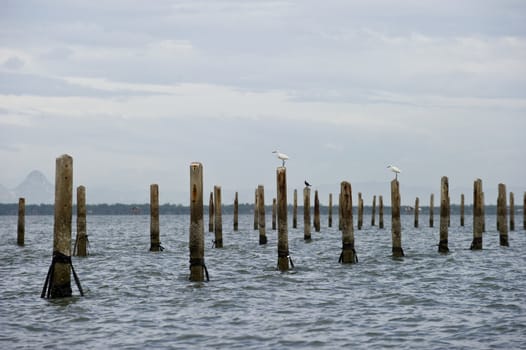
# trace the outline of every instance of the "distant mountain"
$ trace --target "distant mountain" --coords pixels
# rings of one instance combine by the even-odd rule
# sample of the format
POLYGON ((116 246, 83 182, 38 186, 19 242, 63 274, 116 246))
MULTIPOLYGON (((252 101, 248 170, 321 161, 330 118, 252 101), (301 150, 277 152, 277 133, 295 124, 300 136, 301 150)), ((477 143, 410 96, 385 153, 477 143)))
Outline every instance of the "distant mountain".
POLYGON ((25 179, 22 183, 21 183, 12 191, 15 195, 15 199, 22 197, 26 199, 26 203, 42 204, 41 203, 54 203, 54 185, 46 178, 44 174, 37 170, 33 170, 25 179))
MULTIPOLYGON (((13 190, 0 185, 0 203, 18 203, 18 198, 24 197, 27 204, 54 204, 54 184, 49 181, 42 172, 34 170, 13 190)), ((95 204, 108 203, 149 203, 149 190, 147 186, 144 188, 114 189, 110 187, 90 186, 87 190, 87 203, 95 204)), ((390 206, 390 182, 372 182, 352 182, 353 200, 353 206, 357 203, 358 192, 361 192, 365 205, 371 205, 373 196, 377 196, 377 206, 379 202, 379 195, 383 196, 384 205, 390 206)), ((429 205, 430 193, 434 193, 434 205, 439 207, 440 199, 439 181, 434 187, 414 186, 401 181, 400 188, 402 205, 414 205, 415 198, 419 197, 421 207, 429 205)), ((254 189, 246 188, 224 187, 222 194, 224 204, 233 203, 235 192, 239 193, 239 203, 254 203, 254 189)), ((314 190, 319 190, 320 204, 327 205, 329 193, 333 193, 333 204, 337 205, 340 184, 312 184, 311 200, 314 201, 314 190)), ((189 192, 161 187, 160 203, 180 203, 184 205, 188 204, 189 192)), ((471 184, 451 187, 450 192, 451 204, 460 204, 460 195, 464 193, 466 206, 471 203, 473 192, 471 184)), ((497 192, 497 185, 485 183, 484 187, 486 204, 496 204, 497 192)), ((298 190, 298 204, 303 205, 303 180, 296 186, 289 184, 288 193, 288 203, 292 204, 294 188, 298 190)), ((520 186, 507 186, 507 192, 515 192, 515 206, 521 205, 525 188, 520 186)), ((271 203, 276 189, 271 187, 266 190, 267 203, 271 203)), ((206 206, 211 188, 205 191, 203 198, 206 206)), ((73 200, 75 204, 75 195, 73 200)))

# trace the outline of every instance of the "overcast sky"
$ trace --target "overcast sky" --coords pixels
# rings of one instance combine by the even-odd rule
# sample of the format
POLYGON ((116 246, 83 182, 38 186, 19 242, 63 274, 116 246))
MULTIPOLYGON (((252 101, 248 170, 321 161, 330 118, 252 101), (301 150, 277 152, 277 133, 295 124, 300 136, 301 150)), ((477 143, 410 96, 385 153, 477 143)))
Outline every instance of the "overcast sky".
POLYGON ((275 192, 275 170, 280 163, 271 152, 277 148, 287 154, 288 189, 302 188, 304 178, 315 186, 337 187, 342 179, 352 182, 357 192, 360 183, 377 183, 387 198, 392 174, 385 166, 393 163, 402 169, 401 186, 438 190, 441 176, 449 176, 450 187, 472 188, 474 179, 482 178, 485 188, 496 188, 499 181, 522 191, 526 191, 526 1, 470 0, 266 1, 231 0, 145 1, 0 1, 0 184, 12 189, 33 169, 39 169, 53 182, 55 158, 65 153, 73 156, 75 185, 86 185, 88 202, 149 202, 149 184, 159 183, 161 202, 188 204, 189 166, 192 161, 203 162, 206 194, 216 183, 227 191, 222 200, 231 201, 231 191, 240 190, 241 201, 251 200, 258 183, 275 192))

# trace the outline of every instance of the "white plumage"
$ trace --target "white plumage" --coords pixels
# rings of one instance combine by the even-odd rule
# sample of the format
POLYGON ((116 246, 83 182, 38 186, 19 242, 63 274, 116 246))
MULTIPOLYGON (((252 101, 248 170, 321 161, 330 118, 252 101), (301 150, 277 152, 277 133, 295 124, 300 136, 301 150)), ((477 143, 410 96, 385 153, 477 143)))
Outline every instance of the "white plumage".
POLYGON ((395 179, 397 180, 397 175, 402 172, 401 171, 398 167, 392 165, 388 165, 387 168, 390 168, 393 173, 394 171, 395 175, 395 179))
POLYGON ((285 154, 280 152, 279 150, 276 150, 271 153, 275 153, 277 158, 281 160, 282 160, 282 165, 284 168, 285 164, 285 161, 289 159, 288 155, 285 154))

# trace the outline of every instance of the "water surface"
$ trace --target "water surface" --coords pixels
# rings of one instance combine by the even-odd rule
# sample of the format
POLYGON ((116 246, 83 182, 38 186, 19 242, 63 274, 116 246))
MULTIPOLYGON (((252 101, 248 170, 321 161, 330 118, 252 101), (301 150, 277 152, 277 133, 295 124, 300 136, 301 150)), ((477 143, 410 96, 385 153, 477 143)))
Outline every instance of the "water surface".
POLYGON ((56 300, 40 299, 40 293, 51 261, 53 216, 26 216, 26 246, 16 246, 16 216, 0 217, 0 348, 5 349, 107 349, 199 349, 208 347, 226 349, 281 349, 390 348, 463 349, 526 348, 526 233, 518 222, 519 230, 510 233, 510 247, 500 247, 493 217, 488 219, 483 251, 469 251, 472 238, 471 218, 466 218, 467 227, 459 227, 459 216, 452 217, 449 233, 449 254, 438 254, 438 227, 429 228, 422 218, 421 228, 413 228, 413 216, 402 216, 402 244, 406 257, 395 259, 391 258, 391 236, 389 222, 384 230, 369 226, 370 218, 365 216, 363 230, 355 230, 358 265, 338 265, 342 234, 334 228, 327 228, 327 217, 322 217, 322 232, 312 232, 313 241, 306 243, 303 238, 303 227, 289 228, 289 248, 296 268, 284 273, 277 271, 277 233, 267 224, 268 245, 260 246, 257 231, 252 230, 252 216, 240 216, 239 232, 232 232, 232 216, 223 215, 224 249, 212 248, 213 234, 206 232, 206 262, 212 281, 200 283, 188 282, 188 216, 161 216, 161 241, 166 250, 158 253, 149 252, 149 216, 87 216, 91 255, 86 258, 72 257, 86 295, 82 298, 73 284, 74 297, 56 300))

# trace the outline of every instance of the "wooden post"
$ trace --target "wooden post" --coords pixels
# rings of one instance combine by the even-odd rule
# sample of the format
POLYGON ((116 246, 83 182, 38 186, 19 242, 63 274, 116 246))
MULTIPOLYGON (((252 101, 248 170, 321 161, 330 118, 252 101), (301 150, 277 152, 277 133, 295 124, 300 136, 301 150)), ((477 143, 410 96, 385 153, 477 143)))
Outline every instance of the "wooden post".
POLYGON ((482 213, 483 209, 482 188, 482 179, 478 179, 474 181, 473 200, 473 240, 470 247, 471 250, 481 250, 483 246, 483 217, 482 213))
POLYGON ((524 192, 523 197, 523 229, 526 230, 526 192, 524 192))
POLYGON ((358 194, 358 224, 357 226, 358 230, 361 230, 363 225, 363 203, 362 194, 360 191, 358 194))
POLYGON ((513 192, 510 192, 509 197, 509 231, 514 231, 515 229, 515 219, 514 214, 515 210, 514 205, 514 196, 513 192))
POLYGON ((375 226, 376 207, 376 195, 374 195, 373 198, 372 207, 371 222, 371 226, 375 226))
POLYGON ((84 257, 88 255, 87 247, 89 242, 88 243, 88 238, 86 226, 86 190, 84 186, 78 186, 77 189, 77 233, 75 245, 74 254, 84 257))
POLYGON ((295 230, 297 227, 297 189, 294 190, 293 201, 293 221, 292 226, 295 230))
POLYGON ((332 208, 333 204, 332 193, 330 193, 329 196, 328 216, 328 227, 331 228, 332 226, 332 208))
POLYGON ((150 238, 151 244, 150 251, 158 252, 159 251, 163 251, 163 247, 161 246, 160 237, 159 212, 159 190, 157 184, 150 184, 150 212, 151 216, 150 221, 150 238))
POLYGON ((235 192, 234 207, 234 212, 233 225, 233 229, 234 231, 238 231, 238 215, 239 211, 238 206, 238 192, 235 192))
POLYGON ((209 224, 208 231, 210 232, 214 232, 214 201, 213 192, 210 192, 209 201, 209 224))
POLYGON ((449 192, 448 179, 445 175, 441 179, 441 193, 440 216, 440 239, 438 249, 439 253, 445 253, 449 252, 448 245, 448 233, 449 211, 450 204, 449 201, 449 192))
POLYGON ((342 251, 339 260, 340 263, 357 263, 358 260, 354 246, 354 231, 353 224, 352 201, 352 188, 350 182, 343 181, 340 188, 341 198, 340 204, 342 208, 342 251))
POLYGON ((314 207, 314 227, 316 232, 320 232, 321 227, 320 226, 320 204, 318 194, 318 190, 315 190, 314 207))
POLYGON ((25 198, 19 198, 18 213, 17 235, 17 243, 20 247, 25 245, 25 198))
POLYGON ((310 207, 310 189, 309 187, 305 187, 303 191, 304 205, 304 240, 310 240, 311 238, 311 228, 310 207))
POLYGON ((71 156, 67 155, 63 155, 56 159, 55 194, 53 254, 52 262, 47 275, 41 295, 42 298, 54 298, 69 297, 72 295, 70 274, 72 272, 81 296, 84 296, 79 279, 73 267, 71 260, 71 232, 72 210, 73 161, 71 156))
POLYGON ((257 211, 258 222, 259 236, 259 244, 261 245, 267 243, 267 239, 265 230, 266 228, 265 207, 264 190, 264 186, 259 184, 257 191, 257 202, 258 206, 257 211))
POLYGON ((214 186, 214 231, 215 237, 214 246, 217 248, 223 248, 222 227, 222 212, 221 207, 222 203, 221 194, 221 186, 214 186))
POLYGON ((465 198, 464 194, 461 194, 461 198, 460 213, 460 225, 463 227, 465 224, 464 213, 465 215, 465 198))
POLYGON ((204 236, 203 213, 203 168, 201 163, 194 162, 190 164, 190 219, 189 242, 190 266, 190 281, 199 282, 204 281, 205 273, 208 281, 208 274, 205 263, 204 254, 204 236))
POLYGON ((379 228, 382 229, 384 228, 384 211, 383 200, 383 196, 380 195, 379 198, 379 228))
POLYGON ((343 225, 342 220, 342 194, 340 191, 339 195, 338 204, 338 228, 341 232, 343 225))
POLYGON ((290 257, 288 246, 288 235, 287 212, 287 194, 286 171, 286 167, 277 167, 277 206, 278 228, 278 243, 277 247, 278 253, 278 269, 281 271, 285 271, 289 270, 289 260, 292 268, 294 266, 290 257))
POLYGON ((71 222, 73 202, 73 158, 65 154, 56 159, 55 188, 55 215, 53 227, 53 256, 40 297, 43 298, 62 298, 71 296, 71 271, 81 295, 84 295, 79 279, 71 261, 71 222))
POLYGON ((501 183, 498 186, 498 202, 497 209, 500 225, 499 229, 500 239, 500 246, 509 246, 508 235, 507 211, 507 203, 506 199, 507 195, 506 190, 506 186, 501 183))
POLYGON ((434 225, 434 194, 431 194, 430 197, 429 215, 429 227, 433 227, 434 225))
POLYGON ((499 203, 500 193, 498 193, 497 204, 497 209, 495 213, 496 219, 496 228, 499 233, 500 231, 500 222, 501 218, 498 208, 499 210, 499 203))
POLYGON ((56 161, 55 194, 54 219, 54 229, 53 252, 54 259, 58 256, 65 258, 55 262, 51 280, 50 293, 51 298, 69 297, 72 295, 71 282, 71 264, 65 261, 71 258, 72 208, 73 174, 73 160, 71 156, 67 155, 61 155, 56 161))
POLYGON ((400 257, 404 256, 404 254, 401 243, 401 232, 400 209, 400 202, 401 204, 399 189, 399 183, 396 179, 391 181, 391 207, 392 215, 392 251, 393 257, 400 257))
POLYGON ((276 198, 273 198, 272 213, 272 230, 276 230, 276 198))
POLYGON ((255 191, 254 204, 254 213, 253 228, 254 230, 258 230, 259 225, 258 214, 258 206, 257 201, 258 193, 258 189, 257 187, 255 191))
POLYGON ((414 227, 417 228, 418 228, 419 224, 419 199, 417 196, 415 200, 414 213, 414 227))

